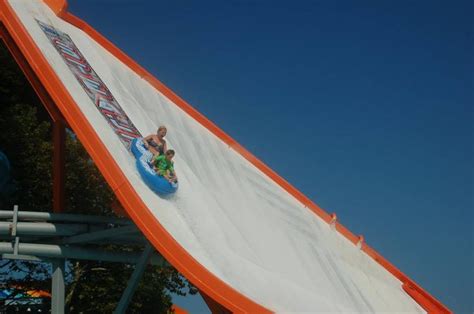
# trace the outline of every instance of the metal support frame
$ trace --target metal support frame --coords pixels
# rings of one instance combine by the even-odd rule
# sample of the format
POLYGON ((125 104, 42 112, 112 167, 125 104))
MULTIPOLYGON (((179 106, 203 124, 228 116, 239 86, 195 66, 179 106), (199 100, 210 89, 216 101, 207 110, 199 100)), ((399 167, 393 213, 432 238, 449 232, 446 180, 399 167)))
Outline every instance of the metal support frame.
MULTIPOLYGON (((98 248, 97 246, 89 247, 89 244, 147 245, 148 241, 143 236, 137 228, 130 220, 112 217, 103 217, 97 216, 19 211, 16 205, 13 211, 0 211, 0 252, 3 258, 7 258, 33 260, 49 258, 56 259, 70 259, 93 260, 136 264, 139 260, 141 255, 134 252, 111 251, 98 248)), ((150 262, 154 265, 165 265, 165 260, 156 253, 151 256, 150 262)))
POLYGON ((140 280, 150 259, 152 253, 154 249, 150 244, 147 244, 135 267, 135 268, 127 284, 127 286, 121 297, 121 298, 113 314, 124 314, 134 294, 140 280))
POLYGON ((52 263, 52 313, 64 313, 64 271, 66 259, 92 260, 132 264, 136 265, 126 288, 116 309, 116 313, 125 313, 141 278, 148 264, 163 266, 167 265, 166 261, 158 254, 130 220, 121 218, 38 212, 19 211, 15 204, 13 211, 0 211, 0 258, 52 263), (112 243, 121 245, 134 244, 145 244, 143 253, 104 250, 96 246, 97 243, 112 243), (90 243, 95 245, 89 247, 90 243))

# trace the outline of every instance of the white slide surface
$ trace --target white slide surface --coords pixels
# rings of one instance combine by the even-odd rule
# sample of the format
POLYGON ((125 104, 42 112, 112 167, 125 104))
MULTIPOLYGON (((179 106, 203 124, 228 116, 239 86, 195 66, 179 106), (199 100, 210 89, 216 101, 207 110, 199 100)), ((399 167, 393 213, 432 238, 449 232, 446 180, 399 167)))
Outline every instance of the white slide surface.
POLYGON ((9 4, 100 139, 150 212, 182 248, 207 270, 240 294, 274 312, 375 313, 390 312, 422 313, 426 312, 402 288, 402 282, 339 233, 240 154, 110 53, 83 31, 59 18, 46 4, 38 0, 10 0, 9 4), (68 35, 141 135, 153 134, 159 125, 167 125, 167 145, 176 151, 175 164, 180 183, 178 191, 171 197, 163 198, 152 192, 137 172, 134 158, 79 81, 41 27, 38 21, 68 35))

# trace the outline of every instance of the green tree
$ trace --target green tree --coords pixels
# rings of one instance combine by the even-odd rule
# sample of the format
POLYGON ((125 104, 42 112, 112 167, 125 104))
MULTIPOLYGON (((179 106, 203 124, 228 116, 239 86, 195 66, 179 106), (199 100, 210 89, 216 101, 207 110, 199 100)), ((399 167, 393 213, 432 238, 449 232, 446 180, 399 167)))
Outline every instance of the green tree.
MULTIPOLYGON (((10 160, 12 171, 12 184, 15 188, 8 193, 0 194, 0 209, 11 210, 14 204, 18 204, 21 210, 46 211, 52 209, 52 161, 51 122, 41 103, 4 46, 0 45, 0 150, 4 152, 10 160)), ((70 261, 68 265, 67 309, 72 313, 112 312, 116 305, 133 270, 133 266, 124 264, 84 261, 70 261)), ((113 216, 111 205, 116 200, 113 193, 79 141, 71 130, 67 130, 66 147, 66 212, 76 213, 113 216)), ((148 266, 142 280, 129 308, 129 313, 163 313, 169 311, 171 304, 171 293, 176 293, 181 295, 194 294, 198 291, 172 267, 148 266)), ((50 290, 50 266, 44 263, 18 262, 7 260, 0 260, 0 281, 11 286, 50 290)), ((121 250, 137 250, 137 247, 129 246, 121 250)), ((117 249, 109 245, 108 249, 117 249)))

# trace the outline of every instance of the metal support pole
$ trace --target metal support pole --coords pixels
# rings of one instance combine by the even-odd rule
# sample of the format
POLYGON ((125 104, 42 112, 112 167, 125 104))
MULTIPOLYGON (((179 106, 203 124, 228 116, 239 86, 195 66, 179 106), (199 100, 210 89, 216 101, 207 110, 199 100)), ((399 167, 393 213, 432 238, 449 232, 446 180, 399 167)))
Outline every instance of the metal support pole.
POLYGON ((144 251, 141 256, 135 267, 134 271, 131 276, 127 284, 127 286, 113 314, 122 314, 126 311, 141 278, 145 270, 147 264, 153 251, 153 247, 148 243, 145 247, 144 251))
MULTIPOLYGON (((104 227, 96 226, 90 226, 86 224, 58 223, 34 222, 18 222, 16 223, 0 221, 0 235, 4 236, 8 235, 13 238, 15 237, 36 236, 40 237, 44 236, 48 237, 55 236, 61 237, 68 236, 74 236, 88 232, 94 232, 104 230, 104 227), (15 230, 15 234, 13 234, 13 230, 15 230)), ((117 228, 109 228, 112 229, 119 229, 117 228)))
POLYGON ((18 254, 19 244, 19 238, 17 235, 18 214, 18 205, 14 205, 13 217, 13 221, 11 227, 11 236, 14 237, 15 237, 14 242, 14 247, 13 254, 17 255, 18 254))
MULTIPOLYGON (((142 256, 133 252, 119 252, 106 250, 97 248, 77 247, 72 245, 70 246, 64 246, 47 244, 29 243, 19 243, 19 247, 18 254, 23 255, 35 256, 41 258, 71 259, 90 260, 94 260, 132 264, 139 263, 140 259, 142 256)), ((14 250, 11 243, 7 242, 0 242, 0 258, 7 258, 2 254, 13 254, 14 250)), ((166 261, 158 253, 153 253, 149 262, 153 265, 166 265, 166 261)))
MULTIPOLYGON (((71 222, 95 224, 102 224, 125 225, 133 225, 132 221, 128 219, 112 217, 96 216, 88 215, 70 214, 52 213, 44 212, 22 211, 18 211, 18 220, 27 221, 38 221, 61 222, 71 222)), ((13 219, 14 215, 14 211, 0 210, 0 219, 8 220, 13 219)))
POLYGON ((14 205, 13 217, 13 221, 11 227, 11 235, 12 237, 16 237, 17 233, 18 214, 18 205, 14 205))
POLYGON ((65 259, 54 259, 52 262, 52 272, 53 270, 52 279, 52 292, 51 309, 51 313, 58 314, 64 314, 65 306, 65 286, 64 277, 65 259))

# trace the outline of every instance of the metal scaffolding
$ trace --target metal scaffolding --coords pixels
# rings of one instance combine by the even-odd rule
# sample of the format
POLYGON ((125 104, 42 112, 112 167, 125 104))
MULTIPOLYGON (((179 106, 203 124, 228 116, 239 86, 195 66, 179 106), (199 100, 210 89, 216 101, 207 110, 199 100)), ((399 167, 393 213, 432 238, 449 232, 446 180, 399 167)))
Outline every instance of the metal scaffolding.
POLYGON ((52 313, 64 313, 65 303, 65 288, 64 273, 66 260, 75 259, 123 263, 136 265, 114 313, 125 313, 131 299, 148 264, 164 266, 168 264, 154 249, 131 221, 123 218, 84 215, 25 211, 19 211, 15 205, 13 211, 0 210, 0 254, 3 259, 9 259, 46 262, 52 264, 52 292, 51 309, 52 313), (114 251, 98 248, 96 244, 135 245, 143 246, 143 253, 114 251))

